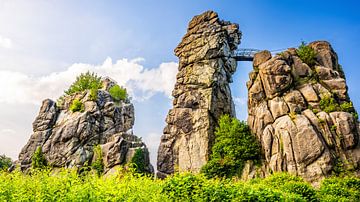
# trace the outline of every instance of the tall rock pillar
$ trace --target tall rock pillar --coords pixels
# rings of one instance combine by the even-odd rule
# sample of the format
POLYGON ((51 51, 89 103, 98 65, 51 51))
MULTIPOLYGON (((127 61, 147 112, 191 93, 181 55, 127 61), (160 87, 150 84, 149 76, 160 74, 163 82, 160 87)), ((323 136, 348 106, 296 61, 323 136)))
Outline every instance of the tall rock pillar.
POLYGON ((309 44, 305 55, 298 49, 291 48, 273 57, 269 51, 262 51, 254 56, 254 69, 249 75, 251 80, 247 83, 248 91, 248 108, 249 114, 248 123, 252 131, 261 142, 264 154, 263 171, 267 174, 274 172, 286 171, 301 176, 306 180, 316 184, 324 177, 343 170, 359 173, 360 163, 360 135, 358 116, 348 95, 346 81, 342 67, 338 63, 337 55, 328 42, 324 41, 316 41, 309 44), (315 57, 309 57, 311 49, 315 57))
POLYGON ((167 124, 164 130, 158 152, 158 159, 157 168, 159 177, 163 177, 176 171, 185 171, 198 172, 203 165, 207 162, 214 138, 214 129, 221 114, 229 114, 235 117, 235 112, 230 90, 229 85, 232 75, 235 71, 237 65, 236 60, 231 57, 232 53, 240 42, 241 35, 237 24, 233 24, 219 19, 217 13, 212 11, 208 11, 200 15, 194 17, 190 22, 188 26, 187 32, 180 43, 175 50, 175 54, 179 57, 179 64, 176 84, 173 93, 174 98, 173 103, 173 108, 169 111, 166 121, 167 124))

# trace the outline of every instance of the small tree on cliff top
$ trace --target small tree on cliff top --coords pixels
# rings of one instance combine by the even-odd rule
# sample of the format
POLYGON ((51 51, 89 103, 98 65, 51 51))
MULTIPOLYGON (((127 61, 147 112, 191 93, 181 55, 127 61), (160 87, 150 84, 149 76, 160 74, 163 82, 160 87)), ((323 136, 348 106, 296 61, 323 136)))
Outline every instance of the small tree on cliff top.
POLYGON ((208 177, 229 177, 241 175, 244 165, 247 160, 258 160, 260 156, 260 147, 255 137, 251 134, 249 126, 246 123, 235 118, 232 118, 228 115, 223 115, 219 120, 219 127, 216 128, 215 135, 215 142, 212 148, 212 152, 211 157, 208 163, 202 167, 202 172, 208 177))
POLYGON ((87 90, 95 89, 99 89, 103 87, 102 86, 101 77, 94 73, 92 72, 91 74, 88 70, 88 72, 80 74, 76 79, 76 80, 69 88, 69 89, 65 91, 66 96, 67 95, 71 95, 77 92, 81 92, 87 90))

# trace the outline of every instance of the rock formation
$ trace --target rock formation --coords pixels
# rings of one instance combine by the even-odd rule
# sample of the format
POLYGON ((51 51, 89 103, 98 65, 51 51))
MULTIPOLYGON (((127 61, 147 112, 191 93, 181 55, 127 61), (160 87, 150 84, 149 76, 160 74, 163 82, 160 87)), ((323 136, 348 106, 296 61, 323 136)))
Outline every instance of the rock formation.
POLYGON ((44 100, 41 107, 38 115, 33 123, 33 133, 19 155, 19 160, 22 170, 27 170, 31 165, 31 158, 36 149, 40 146, 46 159, 47 163, 53 167, 81 167, 85 165, 91 165, 94 157, 94 147, 100 144, 102 153, 104 166, 106 172, 120 165, 123 165, 130 161, 137 148, 143 150, 145 160, 148 172, 154 172, 149 160, 149 156, 147 148, 141 139, 132 134, 132 129, 134 122, 134 108, 128 99, 124 101, 115 102, 107 90, 116 84, 113 80, 106 78, 102 80, 103 88, 97 91, 97 99, 93 100, 90 95, 90 91, 88 90, 64 97, 63 101, 60 105, 49 99, 44 100), (84 108, 83 112, 71 112, 69 108, 74 99, 78 99, 84 104, 84 108))
POLYGON ((175 50, 175 54, 179 57, 179 64, 176 84, 173 93, 174 98, 173 107, 169 112, 166 121, 167 125, 164 129, 158 152, 158 161, 157 165, 159 177, 164 177, 168 174, 172 173, 176 170, 198 172, 203 165, 207 162, 212 143, 214 138, 213 134, 219 118, 222 114, 226 114, 235 115, 234 105, 231 96, 229 85, 231 81, 231 76, 235 72, 237 64, 236 60, 231 57, 232 53, 240 42, 241 35, 237 24, 233 24, 219 19, 217 13, 209 11, 194 17, 190 22, 188 26, 187 32, 180 43, 175 50))
POLYGON ((298 50, 291 48, 273 57, 268 50, 255 54, 253 63, 254 69, 249 75, 250 79, 247 84, 248 90, 248 123, 252 131, 261 142, 264 154, 263 173, 267 174, 271 172, 284 171, 299 175, 311 182, 315 182, 324 177, 340 169, 347 170, 356 170, 360 165, 360 147, 359 138, 360 130, 356 112, 352 105, 347 92, 347 87, 344 75, 336 54, 329 43, 324 41, 318 41, 308 44, 315 52, 315 58, 312 64, 306 64, 298 54, 298 50))

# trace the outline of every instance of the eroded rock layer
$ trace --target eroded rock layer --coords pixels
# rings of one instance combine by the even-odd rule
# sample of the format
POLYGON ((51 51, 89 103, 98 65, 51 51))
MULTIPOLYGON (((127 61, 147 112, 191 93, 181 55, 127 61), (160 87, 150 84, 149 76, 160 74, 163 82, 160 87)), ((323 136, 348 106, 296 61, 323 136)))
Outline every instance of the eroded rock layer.
POLYGON ((41 107, 38 115, 33 123, 33 133, 19 155, 19 161, 22 170, 27 170, 31 165, 31 158, 36 149, 40 146, 46 159, 47 163, 53 167, 81 167, 85 165, 91 165, 94 157, 94 148, 97 144, 101 146, 105 173, 119 165, 124 165, 132 159, 136 149, 142 149, 148 172, 154 172, 149 160, 149 154, 145 144, 136 136, 132 134, 132 129, 134 122, 134 108, 132 103, 128 100, 115 102, 107 90, 117 83, 106 77, 103 81, 103 89, 98 90, 96 101, 90 95, 90 91, 80 92, 70 96, 65 96, 62 104, 58 105, 53 101, 49 99, 44 100, 41 107), (84 104, 84 111, 70 112, 69 108, 74 99, 77 99, 84 104))
POLYGON ((235 72, 237 63, 231 56, 233 52, 237 47, 240 42, 241 34, 238 29, 238 25, 223 21, 219 19, 217 13, 209 11, 197 16, 190 21, 187 32, 180 43, 175 50, 175 54, 179 57, 179 65, 176 84, 173 93, 174 98, 173 107, 169 112, 166 121, 167 125, 164 129, 164 133, 162 137, 158 152, 158 176, 163 177, 177 170, 182 171, 187 171, 198 172, 202 166, 207 162, 213 139, 214 130, 220 115, 225 114, 235 115, 234 105, 231 96, 229 85, 231 81, 231 76, 235 72))
POLYGON ((247 84, 248 90, 248 124, 261 142, 264 154, 264 162, 263 171, 265 175, 272 172, 285 171, 299 175, 312 182, 317 181, 323 177, 342 170, 358 170, 360 161, 359 126, 356 112, 349 98, 345 78, 336 54, 329 43, 324 41, 317 41, 307 45, 315 51, 316 55, 311 65, 304 63, 295 48, 289 49, 273 57, 267 50, 257 53, 254 58, 254 70, 249 74, 250 80, 247 84))

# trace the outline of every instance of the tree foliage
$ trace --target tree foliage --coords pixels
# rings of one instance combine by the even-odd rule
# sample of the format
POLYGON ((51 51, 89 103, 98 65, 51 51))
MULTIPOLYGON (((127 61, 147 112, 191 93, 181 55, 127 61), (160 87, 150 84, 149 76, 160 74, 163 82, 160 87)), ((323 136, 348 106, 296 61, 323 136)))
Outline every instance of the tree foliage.
POLYGON ((146 171, 146 166, 144 150, 140 148, 137 148, 135 151, 135 153, 131 160, 130 165, 134 168, 136 173, 145 173, 146 171))
POLYGON ((96 171, 98 175, 101 175, 104 171, 104 166, 103 159, 102 150, 100 145, 96 145, 98 146, 95 146, 93 151, 94 151, 95 160, 92 162, 91 167, 96 171))
POLYGON ((31 161, 32 159, 32 168, 35 169, 43 169, 47 166, 47 162, 43 153, 42 150, 41 146, 38 146, 36 150, 32 156, 31 161))
POLYGON ((116 101, 121 101, 126 100, 128 96, 127 93, 126 89, 122 87, 119 86, 119 85, 115 85, 109 89, 109 92, 112 98, 116 101))
POLYGON ((67 95, 71 95, 78 92, 82 92, 86 90, 97 89, 103 88, 102 87, 101 77, 94 73, 92 72, 91 74, 88 70, 88 72, 80 74, 76 79, 76 81, 70 86, 68 90, 65 91, 66 96, 67 95))
POLYGON ((4 155, 0 155, 0 170, 6 170, 12 165, 12 161, 11 158, 8 157, 4 155))
POLYGON ((316 55, 316 51, 309 46, 306 45, 305 42, 302 42, 298 49, 296 50, 297 54, 302 61, 311 67, 315 65, 316 59, 315 61, 316 55))
POLYGON ((232 118, 228 115, 223 115, 219 120, 219 127, 216 128, 215 135, 215 142, 212 148, 212 153, 209 162, 203 166, 202 171, 207 177, 229 177, 241 175, 241 173, 246 161, 251 160, 258 160, 260 157, 260 152, 261 152, 259 144, 254 136, 251 134, 249 126, 244 122, 240 121, 235 118, 232 118))

